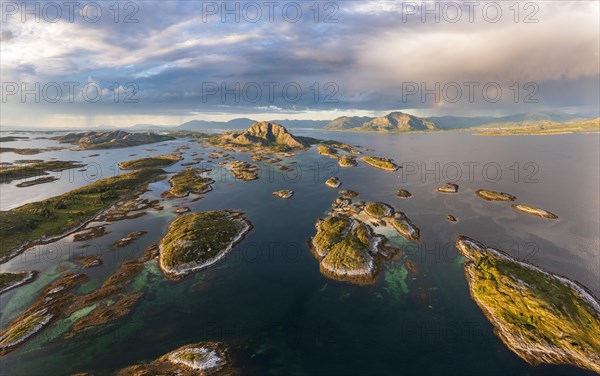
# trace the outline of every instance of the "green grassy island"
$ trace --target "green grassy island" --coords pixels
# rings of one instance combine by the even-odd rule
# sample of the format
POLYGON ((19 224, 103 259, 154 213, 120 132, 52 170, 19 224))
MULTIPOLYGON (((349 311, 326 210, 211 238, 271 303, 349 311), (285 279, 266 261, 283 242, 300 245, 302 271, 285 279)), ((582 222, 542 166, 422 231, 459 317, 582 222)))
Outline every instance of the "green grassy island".
POLYGON ((535 266, 515 259, 503 252, 485 245, 465 236, 457 236, 456 245, 462 255, 467 258, 464 267, 471 295, 495 328, 496 333, 507 346, 519 356, 532 365, 543 363, 573 365, 600 373, 600 304, 594 296, 582 286, 561 276, 546 272, 535 266))
POLYGON ((487 190, 478 190, 474 193, 478 196, 483 199, 489 201, 512 201, 516 200, 516 197, 512 195, 506 193, 487 190))
POLYGON ((5 211, 0 211, 0 235, 2 239, 2 246, 0 250, 0 258, 5 259, 17 253, 37 241, 44 241, 65 235, 77 229, 109 207, 124 196, 134 193, 143 185, 156 180, 165 173, 160 169, 143 169, 120 175, 99 180, 87 186, 44 200, 23 205, 17 208, 5 211))
POLYGON ((558 219, 559 217, 555 214, 545 210, 537 208, 527 205, 520 204, 518 205, 515 204, 511 206, 511 207, 516 210, 524 213, 549 219, 558 219))
POLYGON ((167 167, 183 159, 180 155, 171 154, 173 155, 162 155, 158 156, 141 158, 133 160, 121 162, 118 165, 120 169, 127 170, 131 170, 143 168, 160 167, 167 167))
POLYGON ((173 176, 169 181, 171 189, 162 195, 166 197, 184 197, 190 194, 202 194, 208 192, 212 189, 211 185, 215 182, 213 179, 201 176, 202 174, 211 170, 192 168, 186 168, 173 176))
POLYGON ((225 256, 252 228, 252 224, 245 218, 243 213, 231 210, 223 210, 188 214, 179 217, 172 222, 166 234, 161 241, 159 246, 160 252, 159 263, 161 268, 166 275, 173 278, 180 278, 192 272, 209 266, 215 263, 225 256))
POLYGON ((371 156, 362 156, 362 161, 371 166, 389 171, 395 171, 399 168, 398 167, 391 159, 371 156))

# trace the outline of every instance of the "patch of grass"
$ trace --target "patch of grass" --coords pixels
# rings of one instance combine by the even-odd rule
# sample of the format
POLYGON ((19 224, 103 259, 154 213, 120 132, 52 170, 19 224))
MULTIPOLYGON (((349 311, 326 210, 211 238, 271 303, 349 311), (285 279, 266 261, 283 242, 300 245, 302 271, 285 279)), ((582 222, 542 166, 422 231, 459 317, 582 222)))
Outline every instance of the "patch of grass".
POLYGON ((102 179, 84 187, 44 200, 27 204, 17 208, 6 211, 0 211, 0 234, 1 240, 0 257, 5 257, 22 245, 47 237, 57 236, 77 227, 97 215, 97 213, 105 209, 124 196, 135 191, 138 187, 155 180, 165 172, 160 169, 143 169, 112 177, 102 179))
POLYGON ((166 167, 171 165, 183 159, 180 155, 161 155, 160 156, 140 158, 138 159, 118 163, 119 168, 126 170, 131 170, 143 168, 160 167, 166 167))

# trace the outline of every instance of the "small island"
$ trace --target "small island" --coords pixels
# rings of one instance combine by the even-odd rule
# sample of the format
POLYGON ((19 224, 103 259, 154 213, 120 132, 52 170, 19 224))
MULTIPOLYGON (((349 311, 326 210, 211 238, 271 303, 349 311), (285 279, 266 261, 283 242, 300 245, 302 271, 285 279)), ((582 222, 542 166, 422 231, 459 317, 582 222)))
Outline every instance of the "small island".
POLYGON ((159 247, 160 252, 159 264, 164 273, 168 276, 175 279, 183 277, 193 271, 205 268, 212 265, 224 257, 252 228, 252 224, 245 217, 243 213, 232 210, 223 210, 185 214, 175 219, 169 227, 167 233, 160 242, 159 247))
POLYGON ((403 189, 399 189, 396 193, 396 196, 403 199, 407 199, 412 197, 412 194, 408 191, 403 189))
POLYGON ((339 191, 338 194, 343 197, 354 198, 359 196, 359 192, 354 191, 349 189, 343 189, 339 191))
POLYGON ((283 199, 287 199, 291 198, 294 194, 294 191, 292 190, 279 190, 272 193, 273 196, 283 199))
POLYGON ((357 164, 356 157, 349 155, 343 155, 339 160, 338 162, 339 166, 344 167, 353 167, 357 166, 357 164))
POLYGON ((325 184, 330 187, 335 189, 340 187, 342 183, 341 182, 338 177, 331 177, 325 181, 325 184))
POLYGON ((363 156, 362 161, 371 166, 381 169, 389 171, 395 171, 400 167, 394 163, 392 159, 370 156, 363 156))
POLYGON ((132 366, 119 370, 115 375, 120 376, 162 375, 197 376, 195 375, 212 376, 230 376, 234 374, 232 368, 228 347, 224 343, 218 342, 201 342, 184 346, 170 352, 151 362, 132 366))
POLYGON ((589 291, 580 285, 564 277, 544 271, 536 266, 515 259, 502 251, 492 248, 466 236, 457 236, 456 247, 467 260, 464 265, 465 272, 472 297, 493 325, 498 336, 516 354, 532 365, 543 363, 556 364, 569 364, 600 373, 600 303, 589 291))
POLYGON ((259 177, 260 170, 258 166, 247 162, 236 160, 234 160, 230 162, 229 161, 228 165, 236 180, 250 181, 257 180, 259 177))
POLYGON ((180 155, 170 154, 172 155, 162 155, 151 157, 147 157, 118 163, 119 168, 123 170, 133 170, 142 168, 163 167, 167 167, 183 159, 180 155))
POLYGON ((207 177, 203 177, 202 174, 212 171, 208 169, 187 168, 175 174, 169 181, 171 189, 163 193, 163 197, 168 197, 179 198, 188 196, 190 194, 202 194, 212 190, 213 179, 207 177))
POLYGON ((418 237, 418 229, 412 225, 404 213, 394 211, 392 207, 384 203, 353 203, 349 198, 337 198, 332 205, 332 212, 324 219, 318 220, 316 224, 317 233, 310 241, 312 252, 319 261, 322 274, 333 279, 358 284, 370 284, 375 282, 379 271, 379 265, 382 259, 389 259, 399 254, 400 250, 387 244, 388 240, 387 236, 398 234, 412 240, 418 237))
POLYGON ((512 201, 516 200, 516 197, 512 195, 502 192, 498 192, 487 190, 480 189, 482 190, 480 190, 475 191, 476 195, 485 200, 490 201, 512 201))
POLYGON ((556 219, 560 218, 557 215, 545 210, 537 208, 527 205, 520 204, 518 205, 514 204, 510 206, 516 210, 524 213, 532 215, 549 219, 556 219))
POLYGON ((456 184, 450 183, 446 183, 446 184, 437 188, 437 191, 443 193, 457 193, 459 188, 460 187, 456 184))
POLYGON ((139 230, 140 231, 135 231, 128 234, 114 243, 112 245, 113 248, 122 248, 130 244, 136 240, 138 238, 143 235, 147 233, 147 231, 139 230))
POLYGON ((37 275, 37 271, 25 271, 21 272, 4 272, 0 273, 0 294, 1 294, 12 289, 26 284, 34 281, 37 275))

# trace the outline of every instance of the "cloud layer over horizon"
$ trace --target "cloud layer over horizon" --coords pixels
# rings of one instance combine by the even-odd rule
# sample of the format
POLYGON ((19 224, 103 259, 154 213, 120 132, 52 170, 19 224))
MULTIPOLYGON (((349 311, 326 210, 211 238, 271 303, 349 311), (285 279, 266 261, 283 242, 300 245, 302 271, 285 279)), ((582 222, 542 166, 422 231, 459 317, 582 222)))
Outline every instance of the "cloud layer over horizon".
POLYGON ((568 109, 574 111, 596 111, 599 102, 600 68, 600 9, 598 1, 520 2, 518 15, 508 2, 501 6, 502 15, 493 23, 498 2, 480 2, 471 15, 463 2, 427 2, 426 22, 422 22, 423 2, 367 1, 305 3, 277 2, 270 9, 266 2, 251 3, 182 1, 120 3, 118 19, 108 3, 101 3, 102 14, 96 22, 90 22, 92 7, 77 7, 71 23, 65 7, 58 22, 47 22, 56 15, 53 9, 39 9, 40 23, 30 13, 22 23, 24 5, 35 11, 36 2, 18 3, 18 11, 2 3, 1 76, 3 84, 2 125, 68 121, 99 123, 152 121, 172 124, 191 118, 225 118, 257 114, 279 118, 330 118, 337 114, 364 114, 406 109, 433 115, 503 114, 551 109, 568 109), (102 97, 98 102, 86 101, 77 93, 70 104, 66 83, 79 82, 79 88, 89 83, 102 88, 102 97), (32 94, 21 100, 21 84, 31 88, 38 81, 41 89, 50 82, 62 87, 63 98, 54 103, 47 99, 56 95, 52 86, 37 104, 32 94), (484 98, 481 89, 487 85, 493 98, 496 85, 502 88, 502 96, 497 102, 484 98), (223 15, 224 6, 234 9, 239 4, 238 21, 233 14, 223 15), (7 97, 7 83, 16 83, 20 91, 7 97), (468 84, 476 82, 473 101, 468 99, 468 84), (439 102, 433 92, 422 98, 422 89, 437 91, 439 102), (132 104, 123 100, 136 89, 132 104), (293 22, 300 3, 303 16, 293 22), (431 10, 439 7, 439 23, 431 10), (258 22, 250 22, 257 18, 257 8, 263 13, 258 22), (123 22, 127 15, 138 23, 123 22), (458 101, 456 87, 463 91, 458 101))

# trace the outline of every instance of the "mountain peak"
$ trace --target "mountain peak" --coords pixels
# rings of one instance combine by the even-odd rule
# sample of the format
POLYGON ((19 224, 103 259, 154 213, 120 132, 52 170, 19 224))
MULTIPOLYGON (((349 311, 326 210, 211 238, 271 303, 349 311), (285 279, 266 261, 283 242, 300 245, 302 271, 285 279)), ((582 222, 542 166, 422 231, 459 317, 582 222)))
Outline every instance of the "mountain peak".
POLYGON ((224 135, 224 136, 229 142, 242 145, 253 145, 272 146, 276 145, 285 146, 292 148, 304 148, 308 146, 303 140, 293 135, 283 126, 279 124, 266 121, 253 123, 246 131, 241 133, 235 132, 224 135))

